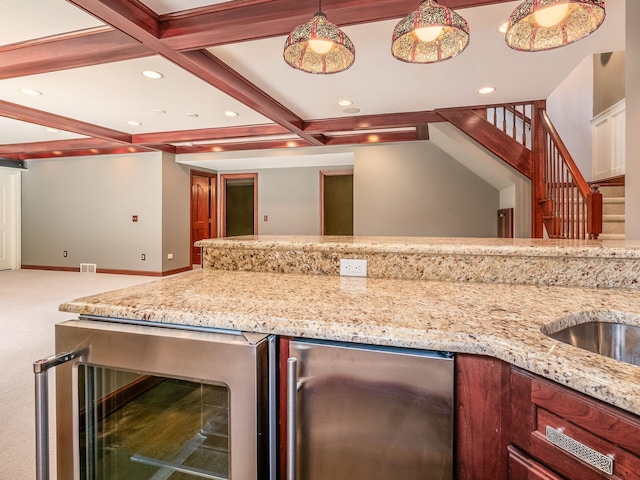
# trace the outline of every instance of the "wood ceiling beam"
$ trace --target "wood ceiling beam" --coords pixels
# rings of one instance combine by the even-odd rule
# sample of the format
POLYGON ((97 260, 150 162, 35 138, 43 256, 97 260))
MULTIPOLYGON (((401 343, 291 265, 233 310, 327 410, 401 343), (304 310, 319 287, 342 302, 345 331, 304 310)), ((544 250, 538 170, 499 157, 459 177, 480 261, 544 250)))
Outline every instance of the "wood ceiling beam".
POLYGON ((416 131, 404 131, 402 132, 361 133, 358 133, 350 135, 345 135, 329 136, 327 140, 327 145, 331 146, 344 145, 369 144, 377 143, 400 142, 415 141, 419 139, 416 131))
POLYGON ((258 125, 202 129, 168 132, 163 132, 140 134, 135 134, 132 139, 134 144, 172 143, 204 141, 264 136, 290 134, 289 130, 277 124, 267 124, 265 125, 258 125))
POLYGON ((433 122, 442 122, 446 120, 435 111, 423 111, 419 112, 398 113, 390 114, 370 115, 312 120, 305 122, 304 127, 305 132, 310 133, 326 133, 344 131, 409 127, 415 127, 419 125, 426 125, 433 122))
POLYGON ((292 112, 212 55, 205 51, 197 50, 184 53, 177 52, 158 38, 159 28, 157 18, 145 10, 134 6, 131 2, 123 0, 67 0, 106 23, 125 33, 169 60, 256 111, 300 136, 310 143, 316 145, 323 145, 317 139, 302 130, 302 120, 292 112))
POLYGON ((142 153, 154 151, 154 149, 143 147, 121 146, 108 147, 99 149, 92 148, 88 149, 79 149, 59 150, 47 152, 29 152, 18 155, 20 160, 27 160, 44 159, 87 156, 108 155, 119 155, 135 153, 142 153))
MULTIPOLYGON (((161 15, 160 20, 161 37, 172 48, 178 50, 189 50, 230 43, 286 35, 296 26, 309 21, 315 11, 315 4, 298 0, 275 0, 268 2, 234 2, 223 8, 219 5, 171 14, 161 15)), ((331 22, 344 26, 401 18, 418 8, 420 0, 325 0, 321 7, 331 22)), ((510 0, 442 0, 440 4, 457 9, 492 4, 503 3, 510 0)))
POLYGON ((73 133, 115 141, 120 143, 131 144, 131 135, 126 133, 102 127, 78 120, 34 109, 0 100, 0 116, 16 120, 58 129, 73 133))
POLYGON ((48 37, 32 41, 15 44, 0 48, 0 79, 5 79, 112 62, 139 58, 152 55, 153 51, 119 31, 108 27, 102 27, 91 29, 48 37))
POLYGON ((21 144, 8 144, 0 145, 0 156, 5 155, 18 154, 27 151, 30 153, 42 153, 65 150, 96 149, 111 148, 116 147, 120 148, 124 144, 117 142, 95 138, 83 138, 81 139, 59 140, 52 141, 36 142, 21 144))

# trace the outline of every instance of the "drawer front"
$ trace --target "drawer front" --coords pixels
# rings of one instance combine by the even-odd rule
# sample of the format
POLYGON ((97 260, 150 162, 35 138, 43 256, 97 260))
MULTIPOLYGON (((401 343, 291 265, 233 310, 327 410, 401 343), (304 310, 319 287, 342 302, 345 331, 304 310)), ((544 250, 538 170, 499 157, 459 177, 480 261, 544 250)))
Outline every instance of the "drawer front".
POLYGON ((568 477, 584 480, 611 479, 638 479, 640 470, 640 459, 618 446, 539 407, 536 414, 536 428, 531 434, 531 443, 530 452, 533 456, 542 460, 544 464, 568 477), (611 470, 607 472, 607 460, 611 460, 611 470))
POLYGON ((565 480, 552 472, 530 457, 513 446, 508 446, 508 453, 509 480, 565 480))
POLYGON ((637 417, 569 389, 514 368, 511 377, 511 441, 544 465, 569 479, 591 480, 604 479, 640 479, 640 421, 637 417), (607 464, 610 460, 612 465, 609 471, 607 464))

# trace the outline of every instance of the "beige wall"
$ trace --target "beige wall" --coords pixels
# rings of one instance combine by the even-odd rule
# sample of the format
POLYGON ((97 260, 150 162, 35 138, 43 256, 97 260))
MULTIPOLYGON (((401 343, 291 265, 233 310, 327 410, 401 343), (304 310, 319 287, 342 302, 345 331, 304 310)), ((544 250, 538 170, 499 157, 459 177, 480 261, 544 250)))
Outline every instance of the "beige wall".
POLYGON ((596 116, 625 98, 625 52, 620 52, 604 53, 593 56, 593 78, 594 82, 593 97, 593 116, 596 116))
POLYGON ((459 163, 431 142, 420 142, 360 147, 355 151, 354 184, 354 235, 377 235, 495 237, 497 228, 496 216, 499 205, 499 192, 459 163))
MULTIPOLYGON (((431 142, 412 142, 349 147, 354 154, 354 235, 363 235, 496 237, 496 213, 499 206, 499 192, 459 163, 431 142)), ((258 173, 258 233, 265 234, 319 235, 320 231, 319 170, 339 170, 352 168, 347 166, 266 169, 250 170, 258 173), (264 222, 264 215, 268 215, 268 221, 264 222)), ((323 152, 340 150, 326 147, 323 152)))
POLYGON ((190 233, 190 169, 175 162, 175 155, 164 153, 162 157, 162 272, 164 272, 182 268, 191 264, 190 233), (173 260, 168 259, 169 254, 173 254, 173 260))
POLYGON ((594 77, 594 56, 590 55, 584 59, 554 91, 547 97, 547 110, 549 117, 579 169, 587 181, 591 181, 593 177, 592 170, 593 159, 591 138, 592 134, 593 103, 595 94, 594 77))
POLYGON ((189 265, 189 229, 188 225, 189 183, 188 169, 174 163, 173 158, 159 153, 78 157, 27 161, 28 170, 22 177, 22 264, 30 265, 78 268, 80 263, 95 263, 100 268, 107 269, 154 272, 182 268, 189 265), (172 263, 166 260, 167 253, 175 254, 172 263), (138 215, 138 222, 132 222, 132 215, 138 215), (143 253, 147 256, 145 261, 140 260, 143 253), (68 257, 62 257, 66 249, 68 257))
POLYGON ((628 240, 640 240, 640 135, 638 135, 638 128, 640 124, 640 30, 636 27, 640 21, 640 2, 636 0, 626 0, 626 167, 626 213, 625 233, 628 240))

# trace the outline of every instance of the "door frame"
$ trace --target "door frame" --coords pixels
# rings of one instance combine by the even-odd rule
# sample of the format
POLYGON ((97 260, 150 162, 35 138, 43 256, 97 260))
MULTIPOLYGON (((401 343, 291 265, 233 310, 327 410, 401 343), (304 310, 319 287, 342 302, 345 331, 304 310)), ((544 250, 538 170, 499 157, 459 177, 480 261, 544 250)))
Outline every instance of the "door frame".
POLYGON ((10 168, 0 167, 0 175, 10 177, 12 184, 13 194, 11 199, 13 211, 12 227, 14 230, 11 234, 13 245, 12 252, 8 253, 12 256, 10 269, 21 269, 21 193, 21 178, 22 170, 15 168, 10 168))
POLYGON ((220 182, 220 231, 221 237, 226 237, 226 181, 230 179, 238 179, 249 178, 253 179, 253 186, 254 184, 253 195, 254 225, 253 232, 254 236, 258 234, 258 172, 253 173, 246 173, 224 174, 219 174, 220 182))
POLYGON ((319 170, 320 180, 320 233, 323 237, 325 234, 325 223, 324 198, 325 176, 333 176, 354 175, 354 169, 342 169, 340 170, 319 170))
POLYGON ((196 170, 190 170, 190 252, 189 254, 191 265, 194 265, 193 248, 194 241, 193 234, 193 216, 194 200, 193 196, 194 176, 200 176, 209 178, 213 191, 210 190, 209 195, 209 210, 211 221, 209 225, 209 234, 211 238, 217 238, 217 226, 217 173, 208 172, 196 170))

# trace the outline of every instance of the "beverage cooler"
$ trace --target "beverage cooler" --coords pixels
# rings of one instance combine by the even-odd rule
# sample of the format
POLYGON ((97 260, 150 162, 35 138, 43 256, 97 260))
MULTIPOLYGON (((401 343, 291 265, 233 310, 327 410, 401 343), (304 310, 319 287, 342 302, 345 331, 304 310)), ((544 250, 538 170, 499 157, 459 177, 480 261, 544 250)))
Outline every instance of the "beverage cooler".
POLYGON ((56 325, 56 351, 61 354, 35 362, 37 406, 37 480, 49 479, 48 440, 47 370, 55 366, 56 386, 57 476, 58 480, 254 480, 275 479, 274 442, 270 435, 275 435, 275 391, 268 386, 276 384, 268 378, 275 377, 275 339, 268 335, 203 329, 168 328, 154 324, 80 318, 56 325))

